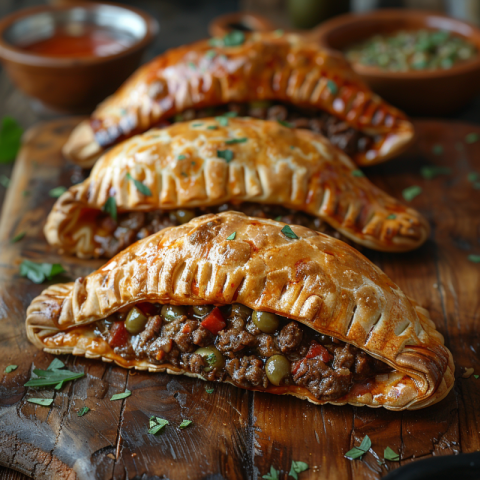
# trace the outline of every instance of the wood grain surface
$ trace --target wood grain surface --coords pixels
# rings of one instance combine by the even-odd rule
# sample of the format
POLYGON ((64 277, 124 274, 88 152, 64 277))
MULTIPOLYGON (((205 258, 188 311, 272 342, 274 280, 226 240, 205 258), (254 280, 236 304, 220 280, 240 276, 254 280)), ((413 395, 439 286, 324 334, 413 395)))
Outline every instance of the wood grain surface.
MULTIPOLYGON (((476 451, 480 449, 480 378, 458 378, 454 389, 442 403, 417 412, 392 412, 380 409, 312 405, 297 399, 244 391, 229 385, 211 385, 215 392, 207 394, 204 382, 186 377, 133 372, 100 362, 66 355, 62 359, 71 370, 84 372, 86 377, 65 384, 61 390, 24 388, 33 368, 46 368, 54 357, 39 351, 27 341, 24 328, 25 310, 30 302, 44 287, 19 276, 19 265, 23 259, 62 264, 67 270, 62 282, 88 273, 99 265, 99 261, 85 261, 57 255, 46 243, 41 230, 54 200, 47 195, 51 188, 80 181, 86 173, 63 161, 59 149, 78 119, 70 118, 42 124, 29 131, 15 167, 1 217, 0 230, 0 428, 0 463, 38 479, 141 479, 256 479, 267 473, 272 465, 280 471, 280 479, 286 479, 292 460, 308 462, 310 469, 299 475, 299 479, 378 479, 397 466, 426 457, 476 451), (373 447, 363 460, 348 461, 343 455, 369 434, 373 447), (155 436, 147 434, 148 418, 154 414, 171 422, 163 434, 155 436), (400 453, 402 460, 379 465, 387 445, 400 453), (26 402, 31 397, 55 398, 51 408, 38 406, 26 402), (112 402, 110 396, 128 389, 133 393, 128 399, 112 402), (175 427, 185 418, 194 421, 185 431, 175 427), (22 241, 11 244, 11 238, 23 231, 28 232, 22 241), (8 364, 17 364, 19 369, 9 374, 3 373, 8 364), (92 410, 81 418, 76 413, 84 405, 92 410)), ((468 172, 480 172, 480 142, 465 143, 467 133, 480 133, 480 128, 455 122, 416 121, 418 143, 410 152, 384 165, 364 170, 374 183, 400 199, 404 188, 419 184, 424 191, 410 203, 432 223, 432 236, 420 250, 406 254, 387 254, 365 251, 407 294, 429 309, 454 356, 459 377, 465 367, 474 367, 479 374, 480 264, 468 261, 468 254, 480 254, 480 193, 467 178, 468 172), (453 172, 427 181, 419 175, 420 168, 426 165, 449 166, 453 172), (433 145, 443 145, 443 154, 433 153, 433 145)))

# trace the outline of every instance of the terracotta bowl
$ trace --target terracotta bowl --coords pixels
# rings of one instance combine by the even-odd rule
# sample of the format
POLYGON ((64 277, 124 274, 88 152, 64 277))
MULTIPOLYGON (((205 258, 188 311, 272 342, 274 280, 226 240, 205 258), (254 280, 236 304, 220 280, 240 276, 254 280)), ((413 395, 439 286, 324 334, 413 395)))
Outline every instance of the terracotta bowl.
POLYGON ((389 9, 375 11, 363 14, 348 14, 337 17, 322 24, 310 33, 322 46, 343 51, 349 46, 379 33, 386 34, 401 30, 434 29, 448 30, 467 39, 478 47, 479 54, 472 59, 456 65, 449 69, 400 72, 392 72, 369 66, 354 63, 353 68, 374 91, 396 106, 412 114, 433 115, 441 115, 451 113, 463 106, 476 95, 480 93, 480 30, 474 26, 438 13, 414 10, 389 9))
POLYGON ((144 51, 153 40, 158 30, 158 23, 149 15, 135 8, 111 4, 87 3, 77 3, 73 5, 33 7, 19 11, 0 20, 0 59, 14 84, 27 95, 35 98, 50 110, 67 113, 87 112, 107 96, 114 92, 139 65, 144 51), (119 35, 128 37, 130 45, 117 53, 105 56, 91 56, 72 58, 41 55, 23 50, 21 46, 51 37, 57 27, 64 27, 70 24, 102 25, 119 35))

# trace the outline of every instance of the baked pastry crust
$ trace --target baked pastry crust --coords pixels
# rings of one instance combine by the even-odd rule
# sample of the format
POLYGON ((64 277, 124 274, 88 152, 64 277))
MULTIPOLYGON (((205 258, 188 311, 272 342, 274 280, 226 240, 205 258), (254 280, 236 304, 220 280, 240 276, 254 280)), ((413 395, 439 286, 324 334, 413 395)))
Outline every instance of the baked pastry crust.
MULTIPOLYGON (((181 369, 168 365, 154 365, 145 360, 125 361, 111 350, 99 349, 95 339, 79 336, 68 336, 69 329, 104 319, 118 310, 138 302, 166 303, 180 305, 224 304, 241 303, 255 310, 268 311, 296 320, 321 333, 351 344, 393 367, 395 371, 382 381, 377 381, 370 391, 351 392, 345 397, 330 403, 384 407, 395 410, 421 408, 441 400, 452 387, 454 368, 452 357, 426 311, 407 298, 385 274, 357 251, 343 242, 303 227, 291 227, 299 239, 289 239, 281 232, 284 223, 249 217, 237 212, 226 212, 218 215, 206 215, 181 226, 168 228, 133 245, 118 255, 94 273, 73 283, 51 286, 32 302, 27 311, 26 327, 29 340, 38 347, 52 353, 73 353, 143 370, 184 373, 181 369), (233 232, 237 232, 234 240, 226 240, 233 232), (54 336, 50 343, 44 339, 54 336)), ((297 387, 270 387, 269 392, 295 395, 319 403, 307 390, 297 387)))
POLYGON ((104 155, 83 183, 73 186, 59 198, 48 218, 44 232, 50 244, 68 253, 87 258, 94 255, 94 222, 79 229, 80 212, 85 209, 101 210, 110 195, 114 196, 118 211, 151 211, 217 205, 227 202, 253 202, 280 205, 318 217, 358 244, 382 251, 404 251, 416 248, 425 241, 429 233, 428 223, 418 212, 405 206, 370 183, 345 154, 331 145, 325 137, 308 130, 287 128, 276 122, 244 118, 229 118, 227 126, 222 127, 216 119, 205 119, 175 124, 165 129, 153 130, 125 141, 104 155), (153 195, 144 196, 127 177, 128 173, 148 187, 153 195), (233 160, 229 162, 217 157, 217 151, 226 149, 233 153, 233 160))
POLYGON ((402 112, 388 104, 370 90, 354 72, 341 54, 320 48, 316 43, 292 34, 279 35, 270 32, 248 34, 244 43, 238 46, 212 46, 207 40, 170 50, 143 66, 113 95, 100 104, 89 120, 82 123, 72 134, 64 149, 65 156, 84 167, 92 166, 104 148, 135 134, 141 133, 186 110, 215 106, 232 102, 247 102, 267 100, 282 101, 299 107, 319 109, 335 116, 357 130, 374 137, 373 146, 365 152, 359 153, 352 159, 359 165, 370 165, 381 162, 397 154, 409 145, 413 138, 413 127, 402 112))

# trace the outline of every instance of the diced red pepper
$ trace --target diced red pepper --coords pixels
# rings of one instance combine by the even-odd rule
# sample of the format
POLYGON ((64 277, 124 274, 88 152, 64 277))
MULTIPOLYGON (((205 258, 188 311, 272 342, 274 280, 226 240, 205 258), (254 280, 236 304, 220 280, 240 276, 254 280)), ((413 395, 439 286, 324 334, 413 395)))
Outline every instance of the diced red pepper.
POLYGON ((141 303, 136 304, 136 307, 141 310, 144 315, 149 316, 153 316, 157 314, 158 314, 158 306, 149 302, 143 302, 141 303))
POLYGON ((191 328, 189 324, 186 324, 182 327, 181 332, 182 333, 191 333, 191 328))
POLYGON ((221 312, 217 306, 212 311, 201 323, 201 325, 212 333, 212 334, 217 335, 219 331, 223 330, 226 326, 226 323, 221 312))
POLYGON ((126 329, 124 321, 115 321, 110 330, 110 334, 108 343, 112 347, 121 347, 127 342, 128 338, 128 333, 126 329))
POLYGON ((330 354, 326 348, 314 341, 312 341, 308 352, 306 356, 307 359, 318 357, 325 363, 329 361, 333 358, 330 354))
POLYGON ((306 359, 302 359, 297 361, 292 365, 292 371, 291 369, 292 374, 296 374, 298 370, 302 364, 302 362, 306 359))

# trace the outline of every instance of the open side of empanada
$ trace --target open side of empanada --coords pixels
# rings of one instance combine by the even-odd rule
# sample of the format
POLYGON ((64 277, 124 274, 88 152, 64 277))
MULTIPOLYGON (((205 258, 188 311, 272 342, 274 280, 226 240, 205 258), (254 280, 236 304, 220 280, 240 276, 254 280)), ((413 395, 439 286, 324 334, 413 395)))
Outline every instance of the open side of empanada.
POLYGON ((211 381, 224 381, 248 389, 296 396, 317 403, 365 405, 396 410, 421 408, 441 400, 452 387, 454 368, 452 357, 426 311, 407 298, 383 272, 347 244, 304 227, 293 226, 290 233, 283 223, 227 212, 216 215, 206 215, 181 226, 168 228, 133 245, 95 272, 70 284, 51 286, 32 302, 27 312, 26 327, 29 340, 49 353, 71 353, 110 362, 129 368, 194 376, 211 381))
POLYGON ((217 39, 214 46, 207 40, 168 51, 142 67, 113 95, 100 104, 89 120, 82 123, 72 134, 64 149, 66 156, 84 167, 91 167, 104 149, 124 139, 157 126, 164 126, 174 121, 217 115, 230 110, 242 115, 292 122, 293 126, 308 128, 325 135, 360 165, 369 165, 381 162, 397 154, 409 145, 413 137, 413 126, 400 111, 389 105, 371 91, 353 71, 341 54, 319 48, 317 44, 293 34, 279 35, 271 32, 247 34, 244 40, 235 45, 217 39))
POLYGON ((166 227, 182 223, 198 215, 230 209, 241 210, 254 216, 277 218, 287 223, 301 224, 334 235, 338 232, 360 245, 383 251, 406 251, 417 247, 425 241, 429 232, 428 222, 417 212, 405 206, 371 184, 346 156, 320 135, 307 130, 287 128, 277 123, 248 118, 221 118, 175 124, 163 130, 153 130, 124 142, 104 155, 84 182, 71 188, 59 198, 47 220, 45 234, 49 243, 67 253, 85 257, 111 257, 135 241, 166 227), (113 197, 118 212, 116 222, 103 210, 109 198, 113 197))

